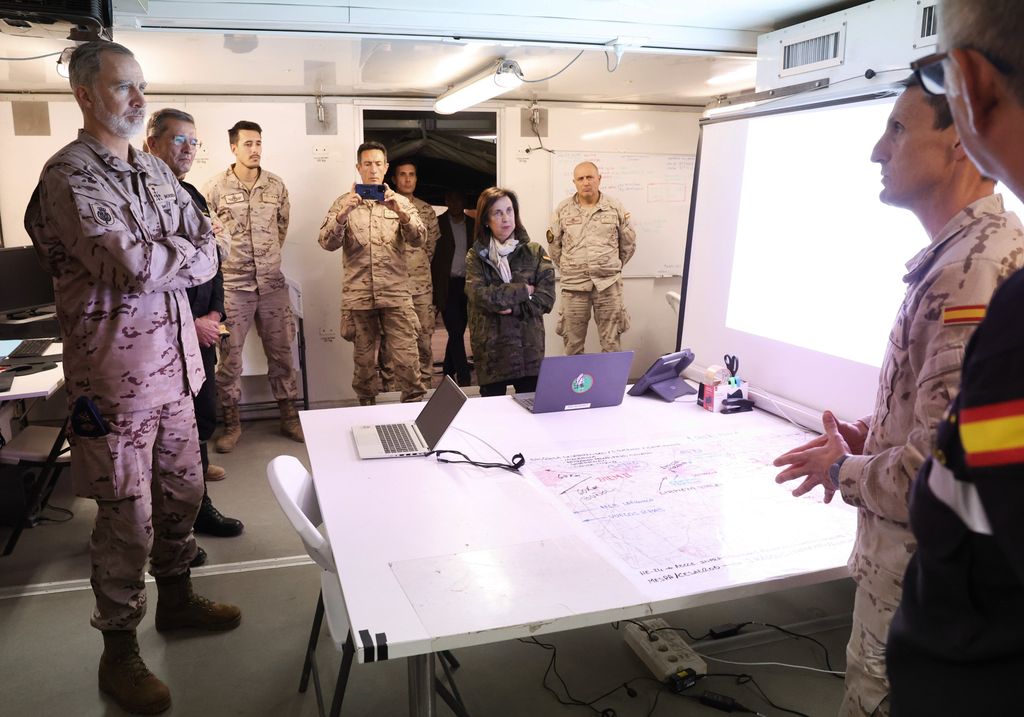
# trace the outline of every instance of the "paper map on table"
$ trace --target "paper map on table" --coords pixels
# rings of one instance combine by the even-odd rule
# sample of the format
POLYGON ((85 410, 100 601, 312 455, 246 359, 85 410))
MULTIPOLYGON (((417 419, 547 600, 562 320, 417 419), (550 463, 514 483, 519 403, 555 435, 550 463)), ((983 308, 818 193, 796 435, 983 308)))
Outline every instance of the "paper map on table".
POLYGON ((691 435, 674 443, 617 448, 568 455, 530 458, 526 468, 599 544, 632 582, 649 590, 665 583, 671 593, 680 581, 714 585, 717 573, 728 572, 732 583, 835 567, 837 552, 852 545, 857 513, 836 497, 830 505, 823 504, 820 488, 799 499, 789 493, 800 481, 782 487, 773 481, 779 470, 770 464, 776 456, 807 441, 811 436, 789 426, 745 430, 741 435, 691 435))

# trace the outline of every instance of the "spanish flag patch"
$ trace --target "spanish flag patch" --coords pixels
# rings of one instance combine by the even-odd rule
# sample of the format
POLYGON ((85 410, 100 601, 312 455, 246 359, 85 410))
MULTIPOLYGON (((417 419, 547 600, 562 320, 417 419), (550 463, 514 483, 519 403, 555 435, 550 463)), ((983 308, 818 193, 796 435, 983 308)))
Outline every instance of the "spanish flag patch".
POLYGON ((960 413, 960 439, 966 455, 966 462, 971 467, 992 467, 1024 463, 1024 398, 977 407, 962 409, 960 413))
POLYGON ((975 324, 979 323, 984 319, 986 310, 986 305, 966 305, 964 306, 950 306, 943 309, 942 321, 944 325, 969 324, 975 324))

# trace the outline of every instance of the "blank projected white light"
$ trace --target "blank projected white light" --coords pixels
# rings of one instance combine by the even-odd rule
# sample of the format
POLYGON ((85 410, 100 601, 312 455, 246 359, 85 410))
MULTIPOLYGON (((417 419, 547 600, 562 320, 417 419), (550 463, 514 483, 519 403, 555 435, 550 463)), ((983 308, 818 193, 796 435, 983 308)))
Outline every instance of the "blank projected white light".
POLYGON ((886 349, 885 337, 905 293, 905 264, 929 241, 925 231, 910 211, 888 207, 880 202, 880 167, 869 160, 873 144, 881 134, 892 105, 881 103, 761 118, 749 127, 726 326, 733 329, 878 367, 886 349))
POLYGON ((437 114, 453 114, 517 88, 523 83, 517 62, 502 59, 497 66, 489 69, 464 83, 457 85, 442 95, 435 101, 434 110, 437 114))

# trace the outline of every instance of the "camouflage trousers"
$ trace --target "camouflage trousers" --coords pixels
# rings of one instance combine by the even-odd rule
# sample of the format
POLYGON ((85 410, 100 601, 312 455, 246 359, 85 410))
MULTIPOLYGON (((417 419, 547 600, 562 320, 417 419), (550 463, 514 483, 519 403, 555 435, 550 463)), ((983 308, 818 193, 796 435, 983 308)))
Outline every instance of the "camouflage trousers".
POLYGON ((374 398, 379 392, 377 351, 383 335, 403 402, 419 400, 427 390, 421 383, 416 339, 420 324, 411 304, 406 306, 363 309, 342 309, 341 336, 353 343, 354 374, 352 386, 359 399, 374 398))
POLYGON ((294 399, 299 396, 293 367, 292 346, 296 330, 287 287, 279 290, 263 294, 253 291, 225 290, 224 297, 226 321, 230 334, 222 345, 222 353, 216 376, 218 394, 222 404, 233 405, 239 403, 241 392, 242 355, 245 339, 254 321, 268 361, 268 378, 275 400, 294 399))
POLYGON ((588 291, 561 290, 561 307, 556 332, 563 337, 566 356, 584 353, 584 347, 590 319, 593 314, 597 327, 602 352, 616 352, 620 350, 620 335, 629 328, 629 317, 623 305, 623 285, 621 279, 601 292, 595 288, 588 291))
MULTIPOLYGON (((423 297, 413 297, 413 308, 417 316, 420 327, 416 338, 419 360, 420 379, 425 390, 430 388, 433 375, 433 361, 432 340, 436 319, 436 311, 430 300, 430 294, 423 297), (426 298, 426 303, 416 302, 418 298, 426 298)), ((393 360, 388 348, 385 333, 382 331, 380 344, 379 367, 383 390, 389 391, 396 389, 393 360)))
POLYGON ((109 434, 97 437, 70 436, 72 482, 77 495, 97 501, 98 510, 90 544, 92 568, 91 583, 97 603, 90 623, 99 630, 132 630, 138 625, 146 611, 144 572, 148 556, 153 577, 171 577, 184 573, 197 552, 192 528, 204 491, 197 429, 191 396, 145 411, 103 416, 109 425, 109 434))
POLYGON ((890 687, 886 670, 885 649, 889 627, 896 609, 897 605, 858 586, 855 596, 851 637, 847 647, 847 664, 844 695, 839 713, 840 717, 888 717, 890 687))

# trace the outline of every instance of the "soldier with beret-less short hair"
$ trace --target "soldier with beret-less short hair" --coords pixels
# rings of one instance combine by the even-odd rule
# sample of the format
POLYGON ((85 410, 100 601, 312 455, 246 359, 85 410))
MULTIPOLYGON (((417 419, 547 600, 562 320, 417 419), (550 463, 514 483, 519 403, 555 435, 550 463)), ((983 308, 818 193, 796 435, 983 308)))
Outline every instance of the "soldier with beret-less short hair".
POLYGON ((279 406, 282 434, 301 443, 304 439, 294 402, 299 395, 293 365, 292 346, 296 331, 287 283, 281 270, 282 250, 290 219, 290 204, 287 190, 281 178, 261 168, 262 128, 254 122, 240 121, 228 130, 229 143, 237 161, 207 182, 203 192, 211 210, 223 223, 231 242, 223 267, 226 325, 230 332, 225 342, 222 359, 217 371, 217 387, 224 415, 225 431, 214 443, 219 452, 231 452, 242 435, 238 406, 241 394, 242 353, 247 333, 254 323, 268 361, 268 377, 272 392, 279 406))
MULTIPOLYGON (((426 230, 425 242, 419 246, 408 245, 406 249, 406 264, 409 277, 409 289, 419 326, 417 341, 420 375, 424 388, 430 388, 433 368, 432 339, 436 321, 436 311, 433 300, 431 265, 440 234, 437 215, 431 204, 413 195, 418 184, 417 165, 413 160, 401 160, 392 167, 395 191, 413 205, 426 230)), ((382 334, 380 365, 384 391, 392 390, 394 372, 385 336, 382 334)))
POLYGON ((630 215, 619 202, 600 191, 601 176, 594 162, 582 162, 574 168, 573 179, 577 192, 560 203, 555 211, 547 234, 548 248, 552 260, 559 269, 561 307, 556 332, 563 337, 566 355, 582 354, 592 313, 597 325, 602 352, 616 352, 620 350, 620 337, 629 327, 629 317, 623 302, 622 269, 635 252, 636 235, 630 221, 630 215))
POLYGON ((849 565, 856 587, 841 717, 884 717, 891 713, 885 639, 903 588, 903 574, 916 545, 908 524, 908 495, 916 473, 926 457, 950 398, 956 394, 964 351, 997 286, 1023 264, 1024 228, 1016 215, 1006 211, 992 181, 981 174, 965 152, 945 99, 928 96, 913 76, 908 78, 870 158, 881 166, 881 202, 913 211, 931 241, 907 263, 906 293, 890 335, 881 369, 873 414, 853 423, 840 422, 830 411, 822 417, 826 434, 777 458, 774 464, 789 466, 775 478, 779 482, 806 477, 793 493, 798 496, 821 484, 827 501, 838 491, 845 502, 858 508, 858 528, 849 565))
MULTIPOLYGON (((406 248, 422 246, 426 240, 426 230, 416 210, 408 200, 385 185, 383 200, 361 198, 354 183, 350 191, 337 198, 330 208, 321 226, 319 244, 328 251, 343 249, 344 276, 342 286, 341 337, 353 343, 354 374, 352 386, 361 404, 373 405, 379 390, 377 371, 377 352, 381 335, 385 334, 402 402, 418 401, 427 390, 421 381, 416 338, 419 327, 410 292, 406 248)), ((356 168, 363 184, 382 184, 388 168, 386 149, 381 143, 370 141, 358 146, 356 168)))
POLYGON ((212 228, 164 162, 129 146, 129 139, 143 128, 145 105, 143 72, 127 47, 96 40, 77 47, 70 61, 71 87, 83 114, 84 130, 46 162, 25 214, 25 227, 54 282, 63 349, 63 365, 71 414, 72 480, 77 493, 98 503, 90 547, 95 608, 91 624, 103 632, 104 646, 98 673, 100 689, 131 713, 155 714, 170 707, 169 688, 147 669, 139 653, 135 630, 146 612, 144 573, 147 557, 157 584, 156 628, 159 632, 184 627, 226 631, 240 624, 239 609, 194 595, 188 566, 197 553, 192 528, 203 492, 198 437, 192 402, 205 377, 185 289, 207 282, 217 271, 217 250, 212 228))

